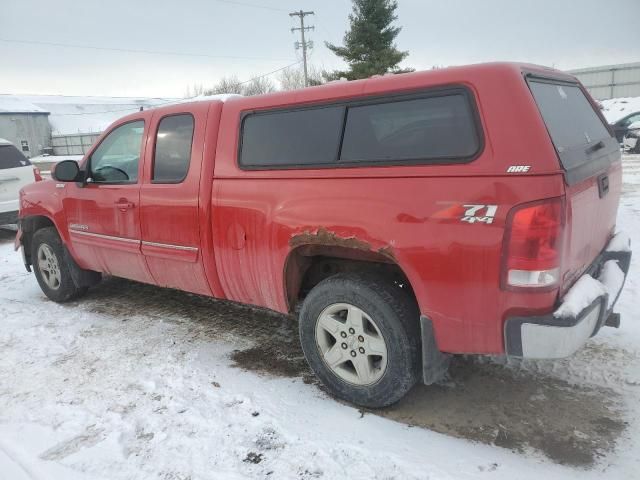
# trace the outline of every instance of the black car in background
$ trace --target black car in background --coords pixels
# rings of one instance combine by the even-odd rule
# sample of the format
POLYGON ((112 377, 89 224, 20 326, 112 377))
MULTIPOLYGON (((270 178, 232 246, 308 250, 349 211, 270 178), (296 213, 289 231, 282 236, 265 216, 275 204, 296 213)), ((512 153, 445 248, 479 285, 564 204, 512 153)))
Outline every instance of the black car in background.
POLYGON ((623 143, 624 138, 629 132, 629 126, 636 122, 640 122, 640 110, 635 112, 631 113, 611 124, 614 131, 616 137, 619 143, 623 143))
POLYGON ((640 154, 640 121, 630 124, 630 125, 623 141, 623 150, 630 153, 640 154))

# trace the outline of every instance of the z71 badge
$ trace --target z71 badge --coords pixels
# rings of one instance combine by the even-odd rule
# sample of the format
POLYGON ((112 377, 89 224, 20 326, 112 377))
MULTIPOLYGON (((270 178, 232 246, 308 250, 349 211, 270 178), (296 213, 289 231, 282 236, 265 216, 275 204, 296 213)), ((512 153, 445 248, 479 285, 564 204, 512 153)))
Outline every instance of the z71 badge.
POLYGON ((497 205, 484 205, 466 204, 462 206, 467 209, 466 210, 463 217, 462 216, 461 221, 470 223, 472 224, 478 222, 489 224, 493 223, 493 221, 497 211, 497 205))

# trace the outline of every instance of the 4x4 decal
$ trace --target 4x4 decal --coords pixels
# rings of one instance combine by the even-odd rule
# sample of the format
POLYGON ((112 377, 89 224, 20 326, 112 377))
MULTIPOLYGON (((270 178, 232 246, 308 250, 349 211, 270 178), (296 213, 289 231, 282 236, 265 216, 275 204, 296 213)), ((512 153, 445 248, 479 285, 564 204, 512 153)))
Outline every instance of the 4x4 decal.
POLYGON ((497 211, 497 205, 486 205, 466 204, 462 206, 467 209, 466 210, 463 217, 462 216, 461 221, 471 223, 482 222, 488 224, 492 224, 497 211))

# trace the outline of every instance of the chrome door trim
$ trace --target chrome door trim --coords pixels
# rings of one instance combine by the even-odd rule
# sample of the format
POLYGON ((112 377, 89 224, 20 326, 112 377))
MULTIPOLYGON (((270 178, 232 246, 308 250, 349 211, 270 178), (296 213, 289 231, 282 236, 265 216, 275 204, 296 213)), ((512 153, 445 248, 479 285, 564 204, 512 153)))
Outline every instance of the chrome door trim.
POLYGON ((106 235, 89 232, 84 231, 76 229, 70 228, 69 230, 75 234, 104 239, 124 242, 129 243, 140 243, 140 239, 135 239, 120 237, 106 235))
POLYGON ((199 250, 197 247, 193 247, 178 245, 160 243, 147 241, 142 241, 142 246, 148 246, 164 248, 185 251, 193 251, 197 252, 199 250))

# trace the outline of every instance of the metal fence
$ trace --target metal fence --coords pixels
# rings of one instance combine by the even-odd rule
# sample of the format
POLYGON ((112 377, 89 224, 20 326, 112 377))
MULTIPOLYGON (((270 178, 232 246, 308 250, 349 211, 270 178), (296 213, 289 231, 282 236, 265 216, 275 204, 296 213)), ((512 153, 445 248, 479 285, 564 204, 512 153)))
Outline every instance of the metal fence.
POLYGON ((54 155, 84 155, 90 148, 100 135, 100 133, 88 133, 86 134, 56 135, 52 135, 52 146, 54 155))
POLYGON ((601 100, 622 97, 633 97, 640 96, 640 62, 632 63, 580 69, 568 71, 581 81, 594 98, 601 100))

